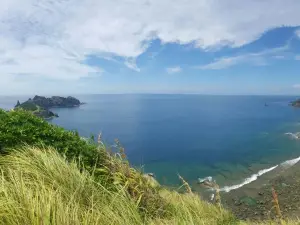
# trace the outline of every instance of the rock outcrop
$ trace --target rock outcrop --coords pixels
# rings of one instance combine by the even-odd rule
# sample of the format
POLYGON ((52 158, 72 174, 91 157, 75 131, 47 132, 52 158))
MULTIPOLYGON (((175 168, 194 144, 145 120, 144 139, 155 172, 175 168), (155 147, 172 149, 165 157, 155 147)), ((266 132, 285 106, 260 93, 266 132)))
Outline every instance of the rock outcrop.
POLYGON ((63 108, 76 107, 81 105, 82 104, 79 100, 75 98, 70 96, 66 98, 64 97, 56 96, 50 97, 52 98, 47 98, 43 96, 37 96, 37 95, 32 99, 30 98, 22 104, 18 101, 15 107, 15 109, 21 109, 32 112, 36 116, 48 119, 50 118, 57 117, 59 116, 48 109, 55 108, 63 108))
POLYGON ((70 107, 76 107, 82 104, 79 100, 75 98, 70 96, 66 98, 65 97, 55 96, 48 98, 41 96, 35 96, 32 100, 35 104, 39 106, 47 109, 57 107, 63 107, 61 108, 70 107))
POLYGON ((291 102, 291 106, 296 107, 300 107, 300 99, 298 99, 296 100, 291 102))

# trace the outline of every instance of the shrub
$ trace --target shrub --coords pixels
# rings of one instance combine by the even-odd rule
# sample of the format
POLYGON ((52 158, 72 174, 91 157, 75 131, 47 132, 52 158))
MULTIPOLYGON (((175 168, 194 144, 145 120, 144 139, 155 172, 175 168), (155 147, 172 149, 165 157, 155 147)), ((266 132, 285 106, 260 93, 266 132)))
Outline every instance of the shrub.
POLYGON ((19 108, 30 111, 35 111, 39 109, 37 105, 35 103, 31 102, 25 102, 21 104, 17 107, 19 108))
POLYGON ((52 146, 60 153, 65 155, 69 159, 81 157, 81 159, 85 166, 92 167, 96 165, 100 165, 104 162, 106 155, 103 149, 99 149, 91 143, 88 143, 73 132, 64 130, 63 128, 50 124, 43 119, 37 117, 30 113, 23 110, 12 111, 6 112, 0 109, 0 153, 7 154, 11 149, 25 144, 39 147, 48 146, 52 146))
MULTIPOLYGON (((76 132, 67 131, 57 126, 50 124, 46 121, 33 115, 29 112, 21 110, 6 112, 0 110, 0 154, 7 155, 14 149, 18 149, 25 145, 43 148, 46 146, 50 146, 57 150, 63 156, 69 161, 80 159, 81 168, 90 172, 95 177, 95 181, 104 186, 111 191, 117 192, 120 189, 124 189, 128 195, 135 201, 142 215, 146 215, 156 217, 166 215, 168 205, 159 195, 157 187, 153 187, 147 178, 145 178, 141 172, 130 167, 128 161, 122 157, 118 157, 114 154, 108 154, 104 143, 98 146, 93 142, 89 142, 80 137, 76 132)), ((123 157, 125 156, 123 151, 123 157)))

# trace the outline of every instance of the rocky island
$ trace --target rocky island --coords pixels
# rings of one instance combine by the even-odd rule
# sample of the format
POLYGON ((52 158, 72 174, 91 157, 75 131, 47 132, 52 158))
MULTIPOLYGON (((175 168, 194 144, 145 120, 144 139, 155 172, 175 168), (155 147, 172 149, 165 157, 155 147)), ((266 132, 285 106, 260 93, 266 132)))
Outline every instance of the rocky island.
POLYGON ((36 95, 33 99, 29 98, 26 102, 21 103, 18 101, 15 107, 15 109, 22 109, 27 111, 31 111, 34 115, 47 119, 53 118, 54 117, 58 117, 58 115, 49 110, 52 108, 64 108, 77 107, 81 105, 82 104, 79 100, 75 98, 70 96, 66 98, 58 96, 54 96, 50 98, 45 97, 36 95))
POLYGON ((298 99, 296 100, 291 102, 290 105, 294 107, 300 107, 300 99, 298 99))

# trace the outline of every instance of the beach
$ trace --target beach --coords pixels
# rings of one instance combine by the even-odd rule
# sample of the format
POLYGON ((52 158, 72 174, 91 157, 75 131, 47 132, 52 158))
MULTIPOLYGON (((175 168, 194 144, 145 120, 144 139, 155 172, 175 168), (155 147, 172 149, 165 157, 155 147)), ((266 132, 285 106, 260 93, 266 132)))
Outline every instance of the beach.
POLYGON ((274 207, 272 192, 272 186, 277 194, 280 207, 284 218, 296 218, 300 213, 300 164, 299 162, 292 166, 287 168, 282 167, 282 166, 275 169, 273 171, 262 176, 255 181, 231 192, 223 192, 221 193, 224 206, 232 210, 237 217, 241 219, 261 220, 266 219, 274 218, 276 215, 274 207))

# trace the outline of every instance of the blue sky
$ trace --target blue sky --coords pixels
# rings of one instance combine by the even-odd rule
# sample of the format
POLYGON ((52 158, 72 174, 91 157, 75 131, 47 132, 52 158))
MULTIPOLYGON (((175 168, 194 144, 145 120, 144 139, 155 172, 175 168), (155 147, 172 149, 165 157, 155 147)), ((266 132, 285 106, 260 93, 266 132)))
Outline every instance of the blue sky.
POLYGON ((267 0, 263 1, 255 0, 218 0, 214 1, 196 0, 115 0, 79 0, 4 0, 0 10, 0 69, 1 73, 0 94, 8 95, 15 94, 85 94, 108 93, 184 93, 217 94, 283 94, 300 95, 300 2, 296 0, 267 0))

